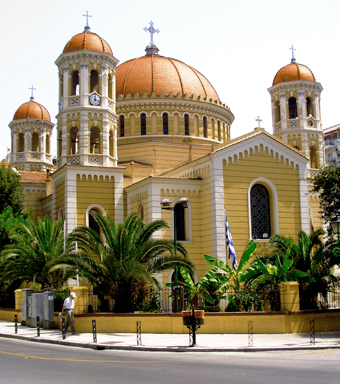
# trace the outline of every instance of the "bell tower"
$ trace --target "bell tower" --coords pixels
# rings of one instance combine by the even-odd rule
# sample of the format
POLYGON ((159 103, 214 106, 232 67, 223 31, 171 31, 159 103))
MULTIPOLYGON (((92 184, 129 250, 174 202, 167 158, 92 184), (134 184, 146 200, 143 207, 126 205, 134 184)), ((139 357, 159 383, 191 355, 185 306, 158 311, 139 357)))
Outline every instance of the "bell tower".
POLYGON ((290 63, 279 70, 275 76, 273 81, 273 85, 268 90, 271 96, 272 119, 273 135, 288 143, 294 147, 302 151, 309 159, 309 166, 310 170, 319 168, 324 165, 324 143, 321 118, 320 95, 323 89, 320 83, 317 82, 312 72, 307 66, 297 63, 294 54, 294 49, 292 45, 292 58, 290 63))
POLYGON ((72 37, 65 47, 62 53, 55 62, 58 67, 59 75, 59 112, 57 116, 57 162, 58 168, 66 164, 109 167, 117 165, 117 147, 116 134, 117 118, 115 110, 115 79, 117 60, 113 55, 109 44, 97 34, 91 32, 87 22, 83 32, 72 37))
POLYGON ((59 112, 57 116, 57 170, 51 176, 53 183, 52 206, 52 217, 56 219, 65 218, 65 230, 68 234, 78 225, 84 225, 91 226, 91 211, 95 210, 103 214, 109 215, 117 222, 121 222, 123 218, 123 174, 124 168, 117 166, 117 139, 116 90, 116 66, 118 61, 113 55, 109 44, 97 34, 92 32, 87 22, 84 31, 72 37, 66 45, 62 53, 55 62, 58 68, 59 80, 59 112))
POLYGON ((11 162, 18 170, 25 171, 33 171, 44 172, 53 168, 51 149, 51 138, 54 125, 51 121, 50 115, 46 108, 40 104, 34 101, 33 92, 34 89, 32 85, 31 92, 31 96, 30 101, 23 104, 16 111, 12 120, 9 125, 11 132, 11 162))

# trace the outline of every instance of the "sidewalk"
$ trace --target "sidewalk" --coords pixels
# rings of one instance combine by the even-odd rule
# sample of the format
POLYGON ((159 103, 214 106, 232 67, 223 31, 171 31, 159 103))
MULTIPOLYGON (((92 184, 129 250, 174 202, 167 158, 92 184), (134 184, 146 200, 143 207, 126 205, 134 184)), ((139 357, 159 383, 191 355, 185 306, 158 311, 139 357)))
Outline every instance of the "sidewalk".
POLYGON ((315 333, 315 345, 311 344, 311 338, 310 334, 253 334, 253 346, 249 346, 249 339, 248 334, 203 334, 197 333, 196 338, 197 346, 193 347, 189 347, 189 334, 159 334, 141 333, 141 339, 142 345, 137 345, 137 334, 109 333, 97 333, 97 343, 93 342, 93 333, 85 333, 74 335, 68 332, 64 341, 61 331, 56 329, 46 330, 40 328, 40 337, 37 336, 37 329, 24 326, 18 325, 18 331, 15 335, 14 323, 8 321, 0 320, 0 337, 6 337, 32 341, 71 346, 96 349, 112 349, 179 352, 245 352, 304 349, 319 349, 340 348, 340 332, 329 332, 315 333))

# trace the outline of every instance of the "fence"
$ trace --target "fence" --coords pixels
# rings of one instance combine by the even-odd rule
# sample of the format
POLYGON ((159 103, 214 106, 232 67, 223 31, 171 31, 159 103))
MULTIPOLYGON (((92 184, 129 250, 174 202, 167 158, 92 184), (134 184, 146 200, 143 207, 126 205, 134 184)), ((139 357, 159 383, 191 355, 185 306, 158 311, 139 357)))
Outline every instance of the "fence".
MULTIPOLYGON (((215 302, 215 305, 210 305, 199 300, 194 304, 199 307, 205 306, 206 312, 216 312, 220 311, 233 312, 269 312, 274 311, 287 310, 281 300, 285 287, 281 285, 274 284, 270 284, 265 286, 249 287, 243 287, 234 293, 231 289, 225 294, 233 299, 229 301, 225 299, 215 302)), ((151 290, 150 294, 142 308, 136 308, 136 311, 149 312, 177 313, 188 308, 188 295, 185 294, 182 287, 172 288, 165 286, 159 291, 155 292, 151 290), (158 295, 158 305, 154 304, 151 295, 158 295)), ((333 309, 340 308, 340 288, 336 287, 330 291, 324 296, 316 291, 308 291, 307 287, 301 284, 300 287, 300 309, 333 309)), ((114 300, 108 299, 101 303, 97 295, 90 292, 84 295, 79 301, 77 298, 77 304, 79 308, 79 313, 113 312, 114 308, 114 300)))

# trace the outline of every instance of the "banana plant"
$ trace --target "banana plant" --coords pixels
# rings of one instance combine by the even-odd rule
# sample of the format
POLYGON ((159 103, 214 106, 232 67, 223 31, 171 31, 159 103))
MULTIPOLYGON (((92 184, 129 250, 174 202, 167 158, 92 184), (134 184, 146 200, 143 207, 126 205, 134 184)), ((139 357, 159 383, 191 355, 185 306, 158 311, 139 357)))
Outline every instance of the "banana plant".
MULTIPOLYGON (((184 281, 176 283, 169 283, 165 285, 169 287, 174 287, 178 285, 182 287, 184 291, 188 296, 188 309, 190 309, 193 301, 196 299, 198 300, 201 299, 212 304, 214 303, 209 289, 213 284, 217 283, 216 272, 218 268, 214 267, 204 274, 200 281, 195 284, 189 272, 183 267, 180 268, 180 273, 184 281)), ((168 297, 173 297, 173 294, 168 297)))
POLYGON ((218 268, 226 273, 224 274, 217 274, 217 279, 220 284, 218 290, 221 292, 226 292, 231 285, 235 291, 240 289, 241 278, 245 272, 244 268, 258 247, 258 243, 251 241, 246 248, 243 254, 236 270, 233 269, 221 260, 211 256, 207 255, 204 256, 208 264, 218 268))
POLYGON ((245 272, 240 279, 241 282, 245 281, 250 280, 252 285, 260 284, 270 282, 274 283, 278 283, 286 281, 296 281, 300 277, 306 277, 307 273, 299 270, 295 270, 289 271, 289 268, 293 265, 293 260, 289 258, 290 249, 288 249, 283 258, 282 264, 278 255, 276 259, 274 265, 269 263, 265 264, 258 258, 245 272))

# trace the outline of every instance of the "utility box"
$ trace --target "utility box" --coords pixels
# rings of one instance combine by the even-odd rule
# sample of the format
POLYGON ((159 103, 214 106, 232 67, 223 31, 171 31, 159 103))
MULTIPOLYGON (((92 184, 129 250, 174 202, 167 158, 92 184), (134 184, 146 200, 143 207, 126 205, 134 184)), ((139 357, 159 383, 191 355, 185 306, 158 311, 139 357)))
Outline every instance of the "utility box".
POLYGON ((44 294, 42 293, 33 293, 31 296, 31 303, 30 307, 28 323, 26 324, 32 327, 36 327, 37 325, 37 317, 39 317, 40 323, 41 324, 43 320, 44 316, 44 294))
POLYGON ((22 293, 21 291, 22 297, 22 301, 20 305, 21 312, 22 316, 21 325, 27 325, 27 322, 29 318, 30 306, 31 301, 30 298, 34 291, 33 289, 22 289, 22 293))
POLYGON ((43 318, 42 325, 44 329, 50 329, 54 328, 55 324, 54 319, 54 301, 53 292, 49 291, 45 291, 43 294, 43 318))

